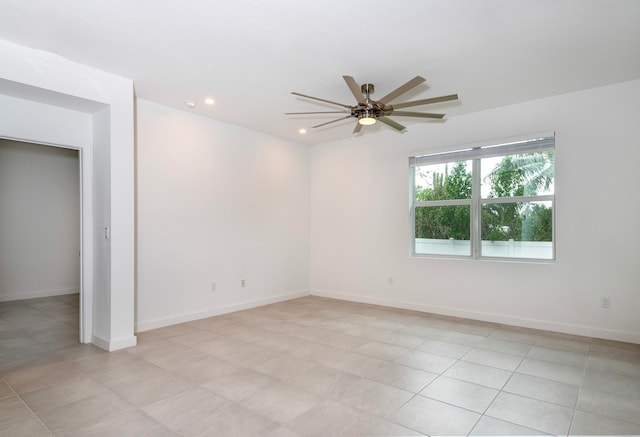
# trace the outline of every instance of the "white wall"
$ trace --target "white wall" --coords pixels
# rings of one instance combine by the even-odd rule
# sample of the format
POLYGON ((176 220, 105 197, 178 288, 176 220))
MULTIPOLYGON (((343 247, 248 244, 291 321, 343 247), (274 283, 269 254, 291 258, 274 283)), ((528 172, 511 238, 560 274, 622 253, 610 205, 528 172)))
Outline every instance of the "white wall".
POLYGON ((637 272, 640 261, 640 204, 637 200, 640 132, 640 81, 633 81, 452 118, 445 123, 412 124, 408 133, 401 135, 390 131, 312 147, 311 156, 311 293, 315 294, 533 327, 640 343, 640 277, 637 272), (507 138, 543 131, 556 131, 556 221, 557 261, 553 263, 529 263, 417 258, 410 258, 408 157, 420 153, 449 150, 478 141, 507 138), (604 296, 611 297, 611 309, 601 309, 599 299, 604 296), (584 240, 595 243, 595 250, 585 250, 584 240), (394 284, 389 286, 388 277, 394 277, 394 284))
POLYGON ((82 166, 82 257, 81 304, 83 315, 82 340, 112 350, 135 345, 136 339, 133 334, 134 312, 134 133, 133 81, 70 61, 52 53, 31 49, 0 39, 0 136, 4 137, 66 146, 79 149, 82 166), (76 124, 68 123, 73 112, 82 114, 82 121, 76 124), (111 240, 104 239, 104 227, 111 229, 111 240))
POLYGON ((305 146, 142 100, 137 100, 137 299, 136 326, 139 331, 308 294, 309 259, 309 151, 305 146), (216 282, 216 292, 211 291, 211 282, 216 282), (246 288, 239 286, 242 279, 246 280, 246 288))
POLYGON ((80 179, 78 151, 0 139, 0 242, 0 301, 16 300, 75 293, 79 293, 80 269, 80 179))

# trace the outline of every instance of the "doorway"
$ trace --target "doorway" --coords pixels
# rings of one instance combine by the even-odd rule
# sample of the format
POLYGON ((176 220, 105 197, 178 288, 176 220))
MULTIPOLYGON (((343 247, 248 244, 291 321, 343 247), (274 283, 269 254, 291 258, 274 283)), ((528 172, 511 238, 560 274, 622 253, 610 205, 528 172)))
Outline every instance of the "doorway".
POLYGON ((0 363, 0 372, 36 361, 51 361, 49 358, 81 343, 81 317, 82 267, 81 236, 82 186, 80 150, 6 139, 0 139, 0 250, 0 363))

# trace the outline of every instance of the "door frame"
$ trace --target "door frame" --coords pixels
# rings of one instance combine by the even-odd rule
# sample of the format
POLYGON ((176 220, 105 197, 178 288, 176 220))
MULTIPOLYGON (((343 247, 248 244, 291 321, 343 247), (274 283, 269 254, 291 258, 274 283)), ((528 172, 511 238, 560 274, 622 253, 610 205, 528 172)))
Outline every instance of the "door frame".
POLYGON ((78 151, 79 171, 80 213, 80 272, 79 295, 80 300, 79 311, 79 337, 80 343, 91 343, 93 328, 93 261, 94 257, 93 232, 94 225, 93 208, 93 175, 92 150, 90 145, 85 146, 51 143, 22 138, 0 136, 0 138, 12 141, 73 150, 78 151))

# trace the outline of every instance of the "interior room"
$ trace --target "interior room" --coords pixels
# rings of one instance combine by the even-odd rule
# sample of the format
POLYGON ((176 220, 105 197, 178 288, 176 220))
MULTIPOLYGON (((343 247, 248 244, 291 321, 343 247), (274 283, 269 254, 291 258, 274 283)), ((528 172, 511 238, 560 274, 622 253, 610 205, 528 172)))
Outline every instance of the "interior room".
POLYGON ((0 0, 0 435, 25 436, 108 435, 227 436, 640 435, 640 356, 639 203, 634 200, 640 156, 640 2, 633 0, 431 0, 293 3, 288 1, 98 2, 0 0))

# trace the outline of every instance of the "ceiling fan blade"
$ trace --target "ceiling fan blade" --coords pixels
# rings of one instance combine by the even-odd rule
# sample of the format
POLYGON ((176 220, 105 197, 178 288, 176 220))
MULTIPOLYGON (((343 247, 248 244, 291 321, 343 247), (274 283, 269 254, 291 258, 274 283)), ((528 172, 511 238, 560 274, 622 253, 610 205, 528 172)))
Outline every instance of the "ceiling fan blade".
POLYGON ((424 113, 405 111, 396 111, 394 110, 391 115, 398 116, 413 117, 428 118, 441 119, 446 115, 442 114, 428 113, 424 113))
POLYGON ((359 133, 360 131, 363 127, 363 125, 358 122, 355 127, 353 131, 353 134, 359 133))
POLYGON ((353 117, 350 115, 345 116, 347 117, 342 117, 337 119, 331 120, 331 121, 320 124, 313 126, 310 127, 312 128, 316 128, 330 124, 336 122, 353 117))
POLYGON ((361 104, 365 105, 366 103, 364 96, 361 91, 360 87, 357 84, 354 78, 350 76, 343 76, 343 78, 354 96, 359 104, 361 104))
POLYGON ((458 100, 458 94, 449 95, 433 98, 426 99, 414 101, 395 104, 392 106, 396 109, 404 108, 429 104, 442 102, 454 100, 458 100))
POLYGON ((336 102, 307 95, 295 92, 292 92, 291 94, 311 99, 316 100, 335 105, 341 106, 346 108, 351 109, 351 106, 336 102))
POLYGON ((406 127, 394 121, 387 117, 383 116, 377 118, 377 120, 399 131, 406 129, 406 127))
POLYGON ((425 81, 425 79, 420 76, 416 76, 416 77, 412 79, 403 85, 392 91, 388 94, 382 98, 377 101, 384 104, 385 104, 391 101, 412 89, 425 81))
POLYGON ((340 113, 347 113, 344 111, 318 111, 314 112, 289 112, 284 114, 287 115, 294 115, 313 114, 321 114, 340 113))

